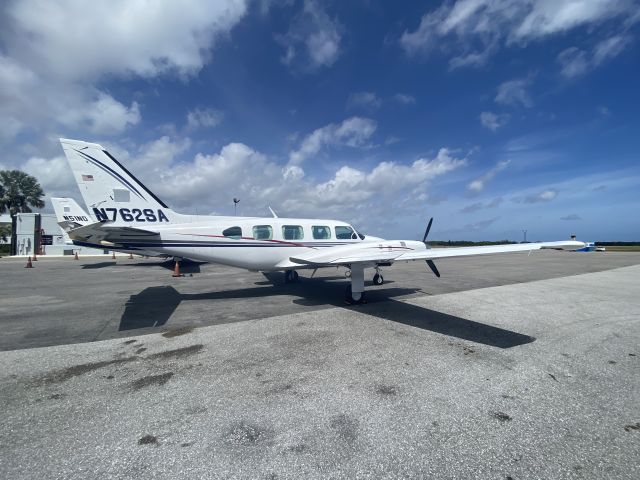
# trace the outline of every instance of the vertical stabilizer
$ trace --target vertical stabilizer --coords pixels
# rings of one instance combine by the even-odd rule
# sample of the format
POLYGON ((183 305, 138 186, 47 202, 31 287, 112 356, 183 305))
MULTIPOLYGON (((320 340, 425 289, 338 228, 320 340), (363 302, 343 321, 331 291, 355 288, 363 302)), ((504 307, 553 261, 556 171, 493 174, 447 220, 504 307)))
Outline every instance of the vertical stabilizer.
POLYGON ((182 216, 174 212, 111 155, 108 151, 98 144, 66 139, 60 139, 63 149, 83 198, 91 215, 100 221, 112 221, 121 225, 142 224, 154 224, 159 225, 180 222, 182 216))
POLYGON ((78 205, 76 201, 70 198, 51 198, 51 202, 55 212, 57 220, 57 222, 65 232, 67 232, 72 229, 87 225, 96 221, 78 205))

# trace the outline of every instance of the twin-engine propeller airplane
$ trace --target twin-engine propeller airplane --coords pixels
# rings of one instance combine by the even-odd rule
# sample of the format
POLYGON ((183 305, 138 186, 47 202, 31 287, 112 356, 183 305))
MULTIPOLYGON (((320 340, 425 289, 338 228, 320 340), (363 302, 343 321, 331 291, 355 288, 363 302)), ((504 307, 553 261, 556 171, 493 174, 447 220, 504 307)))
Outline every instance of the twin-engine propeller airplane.
MULTIPOLYGON (((384 282, 380 268, 398 262, 425 261, 436 276, 441 276, 433 260, 439 258, 528 251, 544 248, 581 248, 585 243, 572 240, 553 242, 474 247, 431 249, 427 241, 433 218, 429 222, 422 241, 404 240, 388 240, 360 234, 349 223, 333 220, 266 217, 186 216, 173 211, 128 171, 100 145, 81 141, 60 139, 63 149, 85 202, 96 221, 68 229, 68 235, 76 245, 132 251, 150 251, 158 254, 222 264, 254 271, 284 271, 287 283, 298 280, 297 270, 342 266, 350 270, 350 282, 344 295, 348 304, 364 303, 364 273, 367 268, 374 268, 373 284, 380 285, 384 282)), ((69 228, 63 217, 60 222, 69 228)))

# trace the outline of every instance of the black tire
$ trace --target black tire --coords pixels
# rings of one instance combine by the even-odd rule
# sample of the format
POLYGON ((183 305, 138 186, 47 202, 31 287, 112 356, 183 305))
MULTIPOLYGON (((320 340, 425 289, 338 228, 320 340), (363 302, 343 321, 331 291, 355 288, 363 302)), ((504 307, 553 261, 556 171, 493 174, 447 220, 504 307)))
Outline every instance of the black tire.
POLYGON ((345 295, 345 302, 349 305, 358 305, 367 303, 365 297, 365 292, 361 292, 360 297, 358 300, 354 300, 352 292, 351 285, 346 286, 345 295))
POLYGON ((294 283, 298 281, 299 277, 298 273, 294 270, 289 270, 285 271, 285 283, 294 283))
POLYGON ((376 273, 373 278, 373 281, 374 285, 381 285, 384 283, 384 279, 382 275, 378 273, 376 273))

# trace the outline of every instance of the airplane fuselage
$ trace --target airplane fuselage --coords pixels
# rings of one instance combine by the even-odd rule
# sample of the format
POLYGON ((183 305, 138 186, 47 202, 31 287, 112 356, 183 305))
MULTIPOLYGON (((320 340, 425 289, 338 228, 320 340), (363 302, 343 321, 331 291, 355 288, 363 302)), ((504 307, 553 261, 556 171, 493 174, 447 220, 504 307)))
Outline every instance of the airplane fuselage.
MULTIPOLYGON (((206 221, 197 221, 192 223, 170 224, 149 224, 147 228, 154 231, 157 235, 148 235, 132 233, 114 243, 92 243, 98 239, 74 241, 78 245, 133 251, 152 251, 166 255, 215 263, 256 271, 285 270, 295 268, 305 268, 304 265, 291 265, 290 257, 316 250, 331 248, 339 248, 360 243, 375 243, 376 248, 389 248, 393 243, 376 237, 360 235, 354 228, 347 223, 333 220, 260 217, 220 217, 220 221, 213 216, 206 221)), ((420 246, 425 247, 421 242, 415 242, 420 246)))

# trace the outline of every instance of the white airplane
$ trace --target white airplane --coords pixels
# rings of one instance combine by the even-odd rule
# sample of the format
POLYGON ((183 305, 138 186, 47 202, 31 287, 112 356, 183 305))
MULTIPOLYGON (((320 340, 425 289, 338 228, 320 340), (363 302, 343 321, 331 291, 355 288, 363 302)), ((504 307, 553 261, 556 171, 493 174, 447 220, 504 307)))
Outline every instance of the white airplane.
POLYGON ((68 234, 75 244, 100 248, 143 249, 180 258, 187 258, 237 267, 253 271, 285 271, 285 282, 295 282, 298 278, 297 270, 342 266, 350 270, 350 284, 346 287, 345 300, 350 304, 365 303, 364 286, 365 269, 374 268, 373 284, 380 285, 385 282, 379 268, 398 262, 425 261, 436 276, 441 276, 433 261, 437 258, 529 251, 544 248, 581 248, 585 243, 572 240, 552 242, 473 247, 431 249, 426 241, 433 219, 429 222, 422 241, 406 240, 388 240, 360 234, 349 223, 333 220, 266 217, 206 216, 187 216, 174 212, 129 172, 100 145, 76 140, 60 139, 65 154, 85 202, 98 221, 69 230, 68 234))

